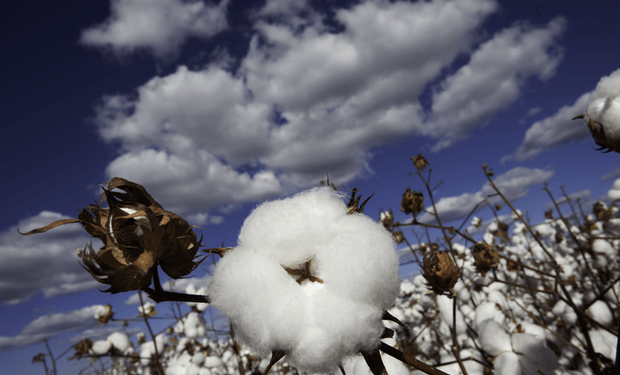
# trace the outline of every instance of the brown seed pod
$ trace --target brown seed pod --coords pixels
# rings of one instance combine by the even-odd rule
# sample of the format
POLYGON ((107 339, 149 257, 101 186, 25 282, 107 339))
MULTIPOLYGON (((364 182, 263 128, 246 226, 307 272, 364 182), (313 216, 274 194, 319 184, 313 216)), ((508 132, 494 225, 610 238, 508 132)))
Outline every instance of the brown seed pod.
POLYGON ((499 254, 496 248, 484 242, 480 242, 474 246, 473 252, 474 260, 474 265, 477 271, 481 273, 484 277, 488 271, 492 269, 496 269, 499 263, 499 254))
POLYGON ((416 191, 412 191, 408 187, 403 195, 401 203, 401 211, 407 214, 412 214, 416 216, 424 209, 423 196, 422 192, 416 191))
POLYGON ((423 261, 423 275, 427 281, 431 290, 438 294, 446 294, 451 295, 451 290, 458 280, 459 273, 458 269, 446 251, 440 251, 438 252, 430 252, 425 255, 423 261))

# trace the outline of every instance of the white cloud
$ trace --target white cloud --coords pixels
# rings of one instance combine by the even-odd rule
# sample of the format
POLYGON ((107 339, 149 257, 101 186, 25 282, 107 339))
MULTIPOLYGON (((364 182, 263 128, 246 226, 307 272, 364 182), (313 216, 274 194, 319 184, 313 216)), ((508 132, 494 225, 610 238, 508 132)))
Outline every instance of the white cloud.
POLYGON ((69 332, 82 331, 91 328, 96 327, 98 323, 94 316, 100 305, 92 305, 94 306, 85 307, 81 309, 68 312, 54 313, 42 316, 27 324, 22 330, 19 335, 12 337, 0 336, 0 351, 10 350, 35 343, 41 341, 46 338, 50 339, 64 332, 69 332))
POLYGON ((111 0, 111 15, 107 20, 100 24, 84 30, 81 35, 80 42, 86 45, 109 48, 118 55, 131 52, 137 49, 147 49, 159 58, 165 58, 176 54, 188 37, 208 38, 222 31, 227 27, 226 10, 229 0, 224 0, 218 5, 206 5, 203 1, 197 0, 111 0))
POLYGON ((540 28, 518 25, 502 31, 477 48, 482 22, 499 7, 494 0, 435 0, 428 2, 399 2, 365 1, 345 9, 336 9, 333 16, 342 29, 336 32, 326 25, 326 18, 306 4, 291 0, 271 0, 251 16, 256 35, 251 38, 248 54, 239 61, 239 70, 233 74, 214 64, 196 72, 182 66, 168 76, 154 78, 137 89, 136 95, 115 95, 104 98, 96 119, 102 138, 119 143, 123 153, 107 167, 108 177, 121 176, 145 185, 163 204, 184 214, 198 214, 214 207, 260 200, 315 185, 328 174, 337 185, 372 172, 369 165, 372 148, 414 134, 436 137, 440 148, 466 136, 470 130, 516 100, 526 79, 533 76, 545 79, 552 75, 562 56, 554 46, 564 27, 564 21, 559 18, 540 28), (420 96, 461 54, 472 54, 471 61, 454 75, 448 78, 434 96, 434 117, 429 120, 419 101, 420 96))
POLYGON ((527 79, 535 76, 543 80, 549 79, 562 59, 561 49, 557 45, 557 41, 567 27, 564 18, 558 17, 549 22, 546 27, 534 28, 524 23, 518 24, 499 32, 490 40, 481 45, 471 56, 470 62, 440 84, 440 88, 433 96, 433 117, 427 133, 438 139, 435 150, 447 147, 466 136, 470 130, 487 122, 499 111, 507 107, 517 100, 527 79))
POLYGON ((432 2, 398 3, 364 2, 346 10, 338 10, 336 17, 345 27, 344 33, 329 32, 313 12, 295 2, 268 2, 263 10, 255 13, 257 36, 252 40, 248 54, 241 62, 241 69, 235 76, 214 65, 200 71, 191 71, 184 67, 165 77, 154 78, 138 89, 134 97, 119 95, 105 97, 98 111, 97 121, 103 139, 119 142, 125 153, 111 163, 106 170, 109 176, 121 176, 142 183, 166 205, 179 206, 193 205, 190 213, 196 214, 215 206, 262 199, 315 184, 328 173, 336 184, 341 183, 369 172, 369 149, 413 133, 422 127, 422 109, 417 99, 429 82, 459 54, 472 47, 482 21, 498 7, 492 0, 468 0, 452 1, 436 0, 432 2), (301 15, 308 13, 311 20, 302 31, 289 24, 267 24, 260 16, 288 13, 301 15))
MULTIPOLYGON (((11 227, 0 234, 0 251, 2 258, 0 265, 0 273, 2 277, 0 284, 0 303, 17 304, 28 300, 40 290, 49 299, 59 295, 75 293, 95 288, 98 283, 79 265, 76 253, 78 248, 83 248, 90 240, 80 224, 63 225, 49 232, 30 236, 23 236, 17 233, 17 227, 11 227)), ((54 212, 44 211, 37 215, 20 221, 18 225, 20 231, 25 232, 38 227, 42 227, 52 222, 66 217, 54 212)))
POLYGON ((280 183, 273 172, 266 170, 258 171, 253 174, 238 171, 229 165, 223 163, 205 150, 193 151, 189 149, 187 153, 177 154, 147 148, 138 152, 129 152, 115 159, 108 167, 106 172, 109 177, 116 176, 126 178, 143 185, 163 206, 172 211, 181 214, 194 214, 227 203, 239 204, 249 201, 261 201, 279 195, 281 191, 280 183))
POLYGON ((531 159, 537 156, 541 153, 571 142, 581 140, 590 137, 590 133, 587 127, 580 121, 573 121, 572 118, 584 112, 591 97, 592 93, 590 92, 582 95, 571 105, 566 105, 562 107, 552 116, 536 122, 526 131, 524 139, 522 143, 513 155, 503 159, 515 158, 517 160, 524 160, 531 159))
MULTIPOLYGON (((494 178, 494 182, 496 185, 509 201, 513 202, 523 197, 527 194, 530 187, 542 184, 553 176, 555 172, 548 170, 536 169, 532 169, 524 167, 516 167, 494 178)), ((443 223, 461 219, 469 215, 476 206, 490 195, 497 193, 487 181, 479 191, 472 193, 464 193, 458 196, 441 198, 436 204, 437 211, 443 223)), ((424 214, 419 220, 426 223, 434 221, 430 214, 424 214)), ((501 201, 498 196, 488 199, 489 204, 494 204, 501 201)))

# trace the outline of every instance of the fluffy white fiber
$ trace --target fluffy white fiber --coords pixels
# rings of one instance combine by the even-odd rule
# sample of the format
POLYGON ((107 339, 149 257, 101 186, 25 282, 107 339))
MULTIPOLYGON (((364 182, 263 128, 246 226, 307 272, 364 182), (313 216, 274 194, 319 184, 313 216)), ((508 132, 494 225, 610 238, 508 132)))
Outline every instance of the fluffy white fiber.
POLYGON ((392 305, 399 291, 398 261, 392 236, 382 225, 361 214, 348 215, 341 195, 329 188, 316 188, 286 199, 265 203, 256 208, 246 220, 240 232, 238 246, 219 261, 208 289, 213 305, 229 317, 234 324, 238 337, 259 355, 266 357, 274 350, 283 350, 286 354, 285 360, 303 372, 320 373, 334 372, 344 359, 359 352, 376 348, 384 327, 381 319, 382 313, 392 305), (305 280, 300 284, 283 268, 302 269, 309 262, 312 276, 321 279, 322 283, 305 280))
POLYGON ((598 84, 586 111, 587 117, 591 117, 598 125, 603 125, 608 139, 614 143, 620 141, 620 68, 607 76, 601 78, 598 84))

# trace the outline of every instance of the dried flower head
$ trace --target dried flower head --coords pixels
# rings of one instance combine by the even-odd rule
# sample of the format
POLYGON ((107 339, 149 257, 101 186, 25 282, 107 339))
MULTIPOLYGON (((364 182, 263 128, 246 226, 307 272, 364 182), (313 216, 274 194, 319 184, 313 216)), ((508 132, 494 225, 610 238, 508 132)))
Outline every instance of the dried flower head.
POLYGON ((393 231, 391 232, 393 236, 396 243, 399 244, 404 243, 405 241, 405 237, 403 232, 399 230, 395 231, 393 231))
POLYGON ((496 248, 484 242, 480 242, 474 246, 473 252, 474 260, 474 266, 478 272, 485 276, 488 271, 492 269, 496 269, 499 263, 499 254, 496 248))
POLYGON ((45 355, 44 353, 40 353, 33 357, 32 362, 33 363, 37 363, 37 362, 41 363, 45 363, 45 355))
POLYGON ((115 176, 108 182, 98 205, 90 205, 82 209, 77 219, 63 219, 24 234, 26 235, 41 233, 64 224, 80 222, 90 235, 102 241, 104 246, 96 252, 89 244, 83 251, 78 252, 84 267, 97 281, 110 286, 105 292, 115 293, 148 288, 158 264, 169 277, 176 279, 187 275, 197 267, 200 261, 195 261, 197 251, 200 246, 200 242, 189 224, 179 216, 165 209, 149 195, 143 186, 115 176), (101 207, 105 199, 109 207, 101 207))
POLYGON ((493 235, 498 237, 501 241, 503 243, 509 242, 509 238, 508 233, 509 225, 503 222, 499 221, 498 223, 497 221, 497 229, 495 230, 490 231, 493 235))
POLYGON ((593 208, 593 212, 596 218, 601 221, 605 221, 605 222, 612 218, 613 218, 613 211, 612 209, 607 207, 604 203, 599 201, 595 204, 593 208))
POLYGON ((391 229, 394 224, 394 216, 392 211, 391 209, 388 211, 383 211, 379 214, 379 218, 378 221, 383 224, 386 229, 391 229))
POLYGON ((552 220, 553 218, 553 209, 549 209, 551 210, 545 211, 544 216, 547 219, 552 220))
POLYGON ((451 290, 457 282, 459 274, 459 270, 449 255, 446 251, 441 251, 437 252, 430 252, 425 255, 423 261, 423 274, 429 285, 431 290, 438 294, 446 294, 451 295, 451 290))
POLYGON ((83 356, 88 355, 93 346, 93 342, 89 339, 85 338, 74 345, 73 348, 75 351, 74 355, 68 358, 68 360, 77 359, 81 359, 83 356))
POLYGON ((422 170, 427 167, 426 166, 430 164, 421 154, 418 154, 416 157, 410 156, 410 158, 413 162, 413 163, 417 170, 422 170))
POLYGON ((422 192, 416 191, 412 191, 408 187, 403 195, 401 203, 401 211, 407 214, 412 214, 416 216, 424 209, 423 196, 422 192))

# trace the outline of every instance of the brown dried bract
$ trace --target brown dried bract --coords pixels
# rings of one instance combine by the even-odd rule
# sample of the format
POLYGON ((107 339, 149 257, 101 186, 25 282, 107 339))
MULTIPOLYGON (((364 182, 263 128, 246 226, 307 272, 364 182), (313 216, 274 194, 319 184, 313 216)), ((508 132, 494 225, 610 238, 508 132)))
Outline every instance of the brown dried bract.
POLYGON ((600 202, 596 202, 596 203, 593 208, 593 212, 595 216, 598 220, 606 222, 613 218, 613 211, 611 208, 607 208, 607 207, 604 203, 600 202))
POLYGON ((75 352, 73 356, 68 358, 68 360, 76 359, 80 359, 84 356, 89 354, 89 350, 92 349, 93 343, 90 339, 86 338, 73 345, 73 350, 74 348, 75 352))
MULTIPOLYGON (((605 125, 594 121, 590 116, 587 121, 587 125, 595 142, 599 147, 597 150, 607 153, 614 151, 620 153, 620 144, 618 144, 608 137, 605 131, 605 125)), ((586 114, 582 114, 573 118, 572 120, 579 119, 584 119, 586 116, 586 114)))
POLYGON ((421 192, 417 191, 413 191, 408 187, 403 195, 401 203, 401 211, 407 214, 412 214, 416 216, 424 209, 423 196, 421 192))
POLYGON ((459 273, 458 269, 446 251, 440 251, 438 252, 430 252, 425 255, 423 261, 423 274, 429 285, 431 290, 438 294, 446 294, 451 295, 451 290, 458 280, 459 273))
POLYGON ((143 289, 149 286, 157 264, 169 276, 175 279, 188 275, 203 261, 196 261, 196 252, 201 245, 190 225, 178 215, 166 210, 150 196, 143 186, 115 176, 108 182, 98 205, 90 205, 82 209, 77 219, 66 219, 52 223, 48 226, 30 231, 26 235, 44 232, 57 226, 79 221, 90 235, 102 241, 104 246, 96 252, 90 244, 79 254, 84 268, 98 281, 111 287, 104 292, 115 293, 143 289), (103 200, 107 201, 108 207, 102 207, 103 200))
POLYGON ((421 154, 418 154, 416 157, 410 156, 410 158, 412 161, 417 170, 422 170, 426 168, 426 166, 430 164, 421 154))
POLYGON ((359 213, 363 213, 365 206, 370 199, 374 196, 374 193, 367 198, 367 199, 362 202, 361 206, 359 206, 359 203, 361 199, 361 195, 356 197, 356 193, 360 190, 356 187, 354 187, 351 194, 351 197, 347 205, 348 210, 347 214, 359 213))
POLYGON ((473 250, 474 262, 474 266, 478 272, 485 276, 488 271, 492 269, 496 269, 499 263, 499 254, 496 248, 486 243, 482 242, 475 245, 473 250))

